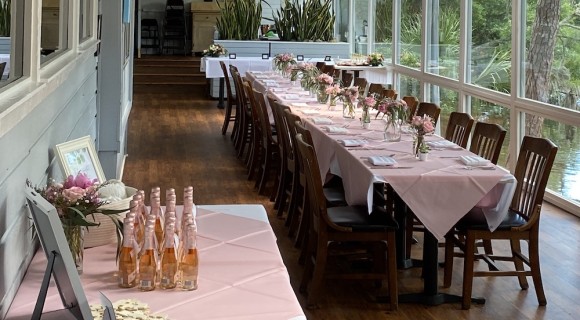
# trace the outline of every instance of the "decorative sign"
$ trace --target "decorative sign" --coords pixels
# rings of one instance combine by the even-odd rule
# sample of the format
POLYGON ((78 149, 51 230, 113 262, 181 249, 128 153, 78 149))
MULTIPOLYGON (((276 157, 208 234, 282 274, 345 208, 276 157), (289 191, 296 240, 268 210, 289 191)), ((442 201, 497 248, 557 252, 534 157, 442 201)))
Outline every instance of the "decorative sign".
POLYGON ((56 145, 55 150, 62 170, 65 176, 76 175, 80 172, 85 173, 89 179, 96 179, 101 183, 105 182, 106 180, 101 166, 91 137, 90 136, 86 136, 77 139, 56 145))
POLYGON ((331 56, 325 56, 324 61, 331 61, 331 56))
POLYGON ((266 60, 269 59, 269 54, 268 53, 264 53, 263 55, 262 53, 262 59, 266 60))
POLYGON ((229 55, 229 59, 236 59, 236 57, 237 57, 235 53, 230 53, 229 55))
POLYGON ((302 55, 297 55, 297 61, 304 61, 304 56, 302 55))

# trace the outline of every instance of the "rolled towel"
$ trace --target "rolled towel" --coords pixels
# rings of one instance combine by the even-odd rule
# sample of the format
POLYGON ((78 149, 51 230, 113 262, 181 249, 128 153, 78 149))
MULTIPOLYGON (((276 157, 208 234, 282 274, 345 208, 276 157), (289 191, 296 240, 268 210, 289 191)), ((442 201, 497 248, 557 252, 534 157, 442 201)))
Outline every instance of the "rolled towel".
POLYGON ((393 166, 397 164, 397 163, 392 157, 386 156, 371 156, 368 158, 370 163, 376 166, 393 166))
POLYGON ((348 133, 348 130, 346 128, 342 127, 331 126, 327 126, 326 129, 328 133, 339 134, 344 134, 348 133))
POLYGON ((310 119, 316 124, 320 124, 327 125, 333 124, 333 121, 331 119, 323 117, 314 117, 310 119))
POLYGON ((352 147, 366 145, 368 142, 366 140, 348 139, 343 139, 345 140, 340 140, 338 141, 346 147, 352 147))
POLYGON ((487 159, 483 158, 479 156, 461 156, 460 159, 465 165, 472 166, 486 166, 491 162, 487 159))

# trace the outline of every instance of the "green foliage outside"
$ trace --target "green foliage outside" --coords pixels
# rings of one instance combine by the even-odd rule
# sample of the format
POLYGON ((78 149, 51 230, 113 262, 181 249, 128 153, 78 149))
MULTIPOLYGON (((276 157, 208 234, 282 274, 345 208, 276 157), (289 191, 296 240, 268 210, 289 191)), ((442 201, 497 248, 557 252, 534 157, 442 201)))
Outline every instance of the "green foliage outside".
POLYGON ((274 15, 274 25, 280 39, 286 41, 332 41, 334 38, 334 28, 335 16, 332 7, 332 0, 285 0, 281 7, 274 15))
POLYGON ((4 36, 9 37, 10 35, 11 13, 11 0, 0 0, 0 36, 4 36))

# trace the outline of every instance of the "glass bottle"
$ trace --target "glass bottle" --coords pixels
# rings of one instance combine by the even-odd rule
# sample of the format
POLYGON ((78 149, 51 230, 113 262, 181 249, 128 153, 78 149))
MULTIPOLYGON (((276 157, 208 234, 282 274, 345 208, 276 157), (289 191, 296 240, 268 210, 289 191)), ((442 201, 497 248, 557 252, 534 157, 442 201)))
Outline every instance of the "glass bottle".
POLYGON ((145 223, 143 217, 139 211, 139 200, 132 200, 130 203, 130 214, 133 218, 134 226, 134 230, 135 240, 139 247, 142 247, 144 240, 144 235, 145 223))
POLYGON ((161 251, 163 246, 164 233, 162 220, 160 212, 160 205, 158 201, 159 199, 154 197, 151 201, 151 212, 150 216, 154 217, 154 231, 157 242, 159 245, 159 251, 161 251))
POLYGON ((162 256, 161 267, 161 273, 160 286, 164 289, 170 289, 176 287, 177 261, 175 246, 174 231, 174 225, 168 225, 166 229, 165 236, 164 247, 162 256))
POLYGON ((156 280, 157 272, 157 253, 154 247, 154 228, 150 226, 146 228, 145 235, 145 241, 144 248, 140 257, 139 262, 139 289, 143 291, 150 291, 155 289, 156 280))
POLYGON ((196 225, 190 225, 187 229, 187 233, 183 255, 180 260, 179 267, 179 276, 181 283, 181 289, 190 291, 197 289, 198 271, 198 255, 196 245, 196 237, 197 229, 196 225))
POLYGON ((134 247, 133 222, 131 218, 124 218, 123 235, 123 245, 119 256, 118 283, 119 286, 125 288, 131 288, 135 286, 137 273, 136 266, 136 259, 134 247))

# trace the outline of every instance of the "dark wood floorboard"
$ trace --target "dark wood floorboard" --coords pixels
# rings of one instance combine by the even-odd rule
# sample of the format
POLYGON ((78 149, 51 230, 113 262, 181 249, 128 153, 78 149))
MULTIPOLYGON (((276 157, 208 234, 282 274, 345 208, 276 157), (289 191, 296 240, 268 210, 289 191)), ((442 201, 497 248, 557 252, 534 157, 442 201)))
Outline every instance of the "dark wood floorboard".
MULTIPOLYGON (((290 275, 293 287, 297 289, 302 273, 302 267, 297 264, 298 252, 292 245, 282 220, 277 218, 267 197, 259 196, 253 187, 253 183, 246 180, 245 168, 236 157, 229 136, 221 136, 223 111, 216 108, 217 101, 206 99, 206 94, 202 87, 184 92, 153 93, 139 92, 135 94, 128 126, 128 153, 123 180, 128 185, 149 191, 153 186, 159 186, 163 189, 171 187, 177 189, 178 203, 182 203, 182 188, 191 184, 195 189, 194 199, 197 204, 223 204, 252 203, 263 204, 267 209, 271 224, 277 236, 280 250, 290 275)), ((530 278, 530 290, 520 290, 516 278, 475 279, 473 292, 475 296, 485 296, 488 302, 482 306, 474 305, 470 311, 461 311, 459 303, 433 307, 401 303, 397 312, 390 312, 387 306, 370 301, 366 296, 370 287, 367 283, 327 281, 320 308, 316 310, 305 310, 308 319, 574 319, 580 318, 580 220, 547 204, 543 211, 541 230, 541 254, 544 285, 548 303, 546 307, 538 306, 532 283, 530 278)), ((422 286, 419 270, 399 271, 399 292, 412 292, 421 290, 422 286)), ((453 285, 447 292, 458 294, 461 290, 461 261, 456 259, 453 285)), ((414 245, 413 256, 420 257, 421 245, 414 245)), ((305 298, 296 290, 299 301, 304 304, 305 298)), ((495 250, 505 250, 508 246, 504 245, 495 250)))

